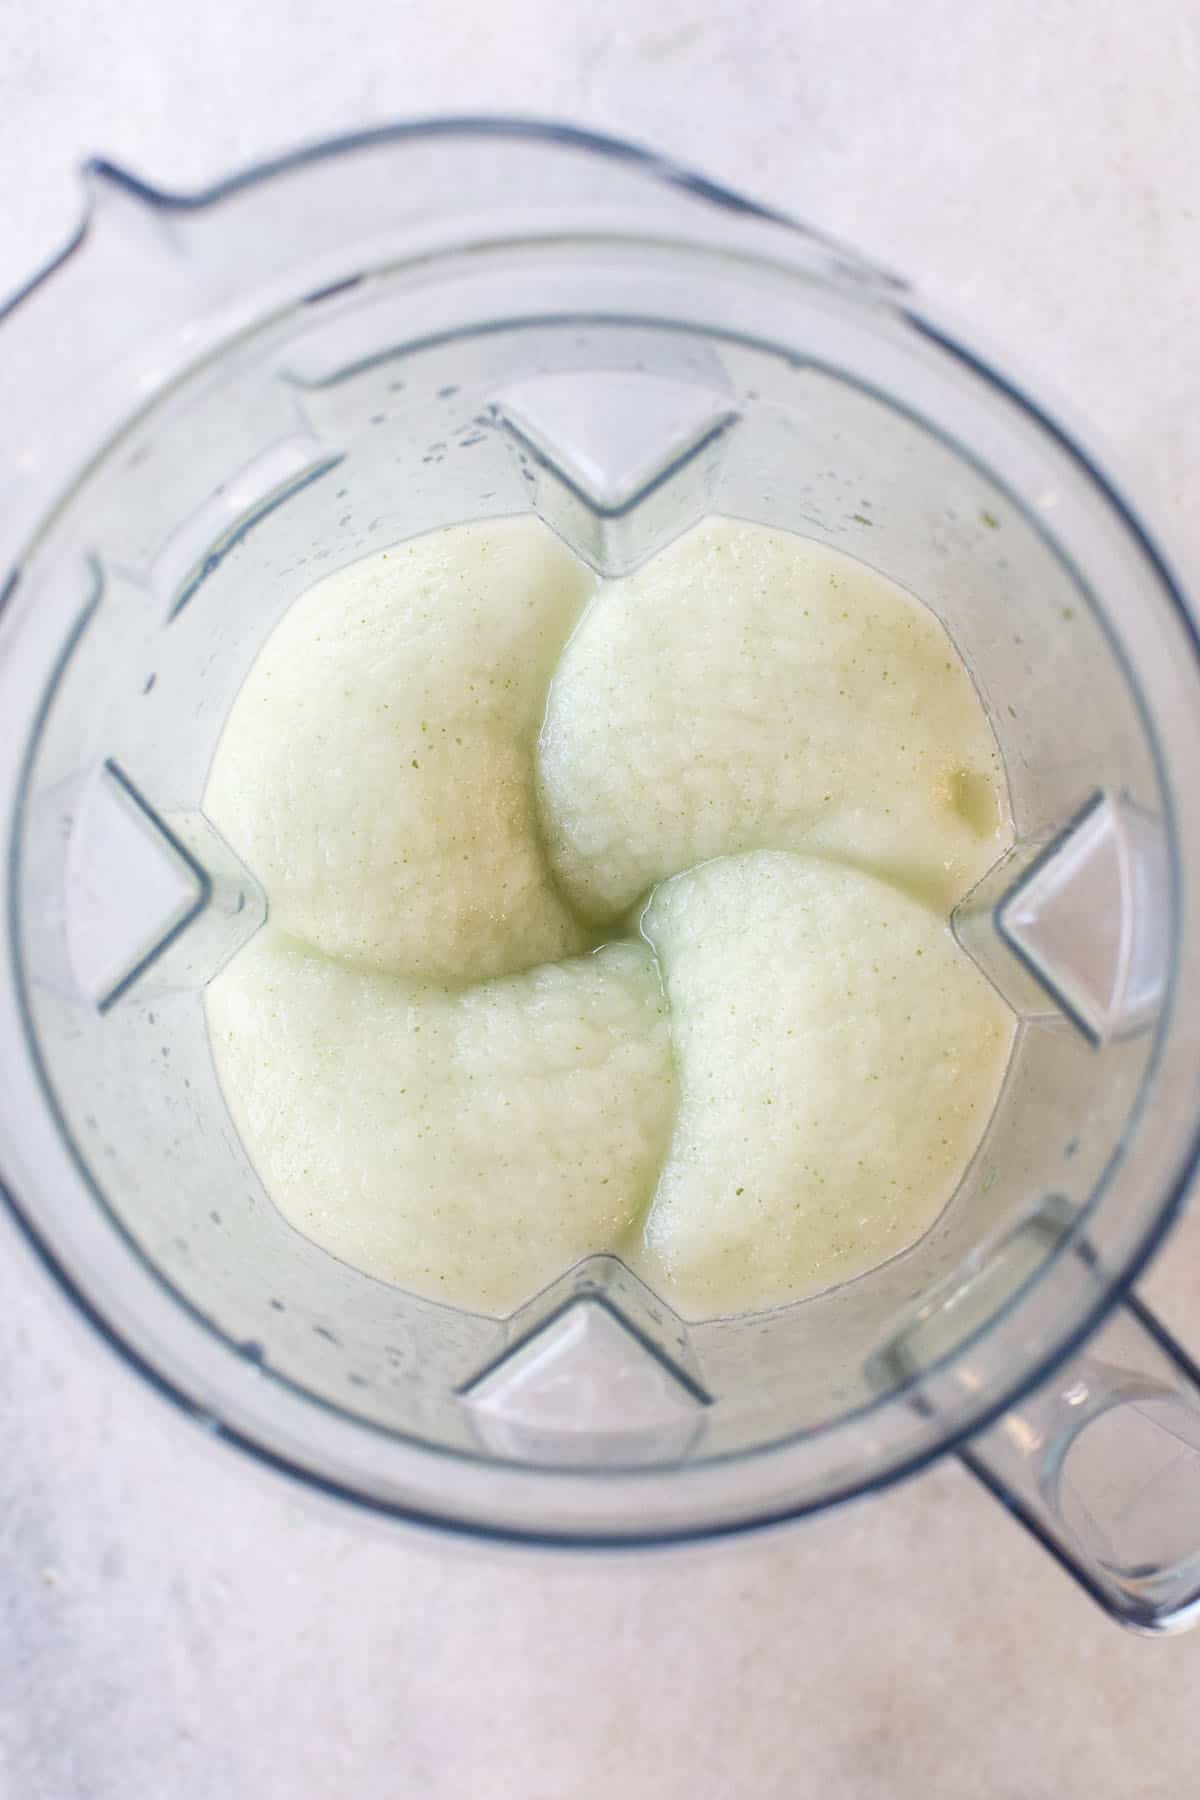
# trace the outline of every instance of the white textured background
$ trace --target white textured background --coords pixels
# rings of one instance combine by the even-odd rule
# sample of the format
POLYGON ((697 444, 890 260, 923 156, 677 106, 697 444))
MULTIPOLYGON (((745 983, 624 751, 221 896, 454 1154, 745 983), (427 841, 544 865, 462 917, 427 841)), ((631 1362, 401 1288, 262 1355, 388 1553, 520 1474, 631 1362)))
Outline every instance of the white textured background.
MULTIPOLYGON (((1200 1635, 1159 1644, 1121 1636, 954 1466, 888 1495, 771 1538, 665 1558, 598 1563, 468 1551, 361 1522, 252 1471, 178 1420, 128 1375, 70 1314, 6 1223, 0 1227, 0 1800, 578 1800, 808 1800, 1191 1800, 1200 1793, 1200 1635)), ((912 277, 1098 438, 1200 587, 1200 11, 1195 0, 663 0, 435 0, 0 0, 0 292, 66 236, 79 208, 71 169, 82 153, 101 150, 164 184, 197 184, 303 137, 435 110, 537 111, 636 136, 826 227, 912 277)), ((1145 1290, 1200 1351, 1200 1222, 1180 1228, 1145 1290)))

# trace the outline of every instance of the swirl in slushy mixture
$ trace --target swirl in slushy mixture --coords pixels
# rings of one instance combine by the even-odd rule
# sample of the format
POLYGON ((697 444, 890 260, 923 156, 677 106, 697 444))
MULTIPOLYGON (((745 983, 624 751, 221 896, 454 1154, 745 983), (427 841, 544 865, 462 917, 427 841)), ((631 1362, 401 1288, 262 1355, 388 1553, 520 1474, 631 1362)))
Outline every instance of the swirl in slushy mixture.
POLYGON ((689 1317, 778 1305, 862 1273, 917 1240, 951 1197, 995 1104, 1011 1044, 1012 1016, 950 935, 948 912, 1010 843, 1002 765, 981 702, 941 623, 907 593, 851 557, 789 534, 714 517, 623 580, 599 583, 533 518, 450 527, 350 565, 307 591, 270 636, 233 706, 210 774, 205 809, 267 889, 271 922, 207 990, 209 1028, 222 1085, 246 1149, 280 1211, 316 1243, 369 1273, 452 1304, 505 1313, 589 1252, 618 1253, 689 1317))

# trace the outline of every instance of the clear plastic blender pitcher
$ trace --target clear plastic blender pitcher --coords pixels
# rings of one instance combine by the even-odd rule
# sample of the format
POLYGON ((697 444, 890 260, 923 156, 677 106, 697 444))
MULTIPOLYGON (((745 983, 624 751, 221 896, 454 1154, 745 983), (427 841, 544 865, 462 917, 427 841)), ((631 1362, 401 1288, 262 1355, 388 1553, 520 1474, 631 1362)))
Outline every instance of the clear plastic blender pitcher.
POLYGON ((1022 394, 932 323, 903 283, 789 221, 624 144, 532 125, 469 121, 402 127, 322 146, 194 196, 165 196, 104 163, 90 166, 87 216, 74 242, 0 317, 0 818, 7 871, 7 932, 0 981, 0 1146, 16 1214, 76 1302, 149 1378, 229 1441, 317 1486, 383 1512, 501 1538, 600 1546, 700 1538, 803 1515, 956 1451, 1105 1606, 1129 1624, 1160 1630, 1200 1609, 1200 1391, 1196 1369, 1129 1291, 1188 1190, 1200 1126, 1200 657, 1193 617, 1135 516, 1080 448, 1022 394), (1018 844, 956 913, 955 931, 1019 1017, 1018 1046, 987 1137, 945 1214, 917 1246, 861 1279, 775 1312, 686 1324, 612 1257, 589 1258, 504 1320, 444 1308, 356 1273, 293 1232, 267 1199, 225 1111, 206 1040, 202 988, 264 921, 265 895, 203 815, 205 774, 230 703, 270 628, 302 589, 343 562, 446 523, 532 509, 602 573, 626 570, 710 510, 771 523, 852 552, 907 586, 939 613, 975 677, 1005 758, 1018 844))

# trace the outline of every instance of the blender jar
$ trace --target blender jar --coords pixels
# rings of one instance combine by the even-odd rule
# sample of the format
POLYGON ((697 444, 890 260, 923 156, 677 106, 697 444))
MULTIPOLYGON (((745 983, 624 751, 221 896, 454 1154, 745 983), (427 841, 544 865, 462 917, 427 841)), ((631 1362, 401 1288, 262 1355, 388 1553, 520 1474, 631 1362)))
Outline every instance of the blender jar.
POLYGON ((1184 1199, 1197 1154, 1200 1023, 1200 660, 1193 617, 1140 522, 1085 453, 1038 407, 931 320, 903 283, 794 223, 625 144, 531 124, 462 120, 387 129, 309 150, 196 195, 166 195, 101 162, 90 165, 85 222, 59 258, 0 314, 0 817, 8 881, 0 1003, 0 1145, 15 1214, 75 1301, 142 1372, 223 1437, 311 1483, 387 1513, 496 1537, 585 1545, 660 1544, 788 1519, 877 1486, 953 1448, 1115 1616, 1147 1630, 1179 1625, 1200 1605, 1200 1377, 1129 1289, 1184 1199), (955 932, 1018 1016, 1017 1047, 988 1133, 950 1206, 915 1247, 855 1282, 772 1312, 686 1324, 613 1257, 590 1257, 504 1320, 452 1310, 368 1278, 301 1238, 271 1206, 233 1130, 209 1056, 201 991, 266 918, 266 897, 203 814, 205 776, 226 712, 266 635, 295 596, 338 565, 437 525, 532 509, 603 574, 626 571, 708 511, 763 521, 850 551, 917 593, 943 620, 977 683, 1006 762, 1017 845, 957 910, 955 932))

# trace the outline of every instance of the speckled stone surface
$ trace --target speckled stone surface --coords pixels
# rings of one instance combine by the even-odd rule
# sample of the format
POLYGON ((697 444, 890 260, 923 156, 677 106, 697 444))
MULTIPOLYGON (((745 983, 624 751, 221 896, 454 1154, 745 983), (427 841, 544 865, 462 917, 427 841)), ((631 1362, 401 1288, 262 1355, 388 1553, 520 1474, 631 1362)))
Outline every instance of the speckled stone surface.
MULTIPOLYGON (((1200 1792, 1200 1634, 1157 1644, 1120 1635, 956 1467, 944 1466, 887 1496, 771 1537, 712 1549, 604 1563, 465 1549, 359 1521, 244 1466, 146 1393, 69 1311, 9 1225, 0 1223, 0 1787, 1 1800, 368 1800, 396 1797, 671 1800, 925 1800, 1186 1800, 1200 1792)), ((1195 583, 1200 582, 1200 108, 1200 16, 1191 0, 977 0, 660 1, 659 5, 382 0, 212 0, 188 9, 136 0, 10 0, 0 11, 0 291, 56 246, 76 217, 73 162, 99 149, 166 183, 193 184, 296 139, 396 115, 482 109, 554 113, 643 138, 788 208, 904 270, 1106 448, 1195 583)), ((1200 1222, 1182 1225, 1145 1286, 1149 1299, 1200 1350, 1200 1222)))

